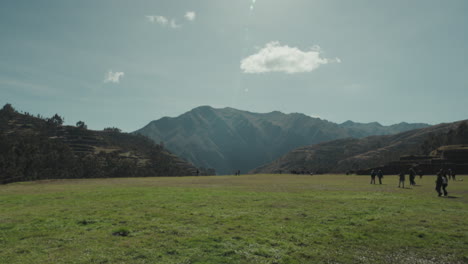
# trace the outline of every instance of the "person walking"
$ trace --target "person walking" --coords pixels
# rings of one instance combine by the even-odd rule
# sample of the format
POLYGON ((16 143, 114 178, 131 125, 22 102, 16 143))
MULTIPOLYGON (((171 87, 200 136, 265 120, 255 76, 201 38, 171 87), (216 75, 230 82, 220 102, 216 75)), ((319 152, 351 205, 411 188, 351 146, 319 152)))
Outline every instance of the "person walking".
POLYGON ((448 185, 448 180, 443 169, 439 169, 441 170, 437 173, 436 184, 435 190, 437 191, 439 198, 443 194, 446 196, 448 195, 446 188, 448 185), (443 189, 443 193, 442 192, 443 189))
POLYGON ((405 174, 404 172, 400 172, 399 177, 399 183, 398 188, 399 186, 399 189, 402 184, 402 188, 406 188, 404 187, 405 181, 405 174))
POLYGON ((375 179, 376 175, 375 170, 372 170, 371 173, 371 180, 370 184, 375 184, 375 179))
POLYGON ((448 174, 448 178, 450 181, 450 179, 454 181, 456 180, 455 175, 455 173, 451 170, 453 169, 448 169, 447 176, 448 174))
POLYGON ((379 180, 379 184, 383 184, 382 183, 383 174, 381 170, 379 170, 377 174, 377 176, 379 180))
POLYGON ((444 173, 442 176, 442 186, 441 186, 445 197, 449 196, 448 195, 448 193, 446 189, 448 185, 448 179, 446 175, 444 173))

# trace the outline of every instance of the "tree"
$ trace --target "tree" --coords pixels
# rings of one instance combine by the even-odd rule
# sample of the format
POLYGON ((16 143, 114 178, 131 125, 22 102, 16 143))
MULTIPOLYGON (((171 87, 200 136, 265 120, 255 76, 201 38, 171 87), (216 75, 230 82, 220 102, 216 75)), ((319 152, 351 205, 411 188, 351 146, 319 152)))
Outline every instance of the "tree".
POLYGON ((76 127, 83 129, 87 129, 87 125, 82 121, 78 121, 76 124, 76 127))
POLYGON ((106 132, 110 132, 119 133, 121 132, 121 129, 114 127, 106 127, 108 128, 104 128, 105 133, 106 132))
POLYGON ((14 113, 15 111, 15 110, 12 106, 12 105, 8 103, 4 105, 2 109, 4 111, 8 113, 14 113))
POLYGON ((63 124, 64 120, 65 119, 57 114, 54 115, 54 116, 48 119, 47 120, 48 123, 55 126, 61 126, 63 124))

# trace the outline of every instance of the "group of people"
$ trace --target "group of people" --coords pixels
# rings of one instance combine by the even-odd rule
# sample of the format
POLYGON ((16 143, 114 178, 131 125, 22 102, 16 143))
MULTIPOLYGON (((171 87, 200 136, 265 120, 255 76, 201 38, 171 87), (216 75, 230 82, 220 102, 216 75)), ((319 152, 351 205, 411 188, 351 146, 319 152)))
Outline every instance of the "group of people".
POLYGON ((442 196, 442 193, 444 196, 448 196, 448 193, 446 189, 447 188, 449 179, 453 179, 451 180, 455 181, 455 175, 451 169, 449 169, 446 171, 443 170, 443 169, 439 169, 441 170, 437 173, 436 185, 435 190, 437 191, 438 195, 438 196, 442 196))
MULTIPOLYGON (((446 172, 444 169, 440 169, 440 170, 437 174, 436 185, 435 189, 439 196, 448 196, 447 188, 449 179, 455 180, 455 175, 451 169, 448 169, 446 172)), ((375 182, 376 176, 379 180, 379 184, 382 184, 383 173, 381 170, 375 171, 377 170, 372 170, 370 176, 371 176, 371 180, 370 184, 376 184, 375 182)), ((408 170, 409 177, 409 181, 411 186, 415 186, 416 184, 415 179, 417 174, 413 167, 408 170)), ((406 173, 402 171, 399 174, 399 181, 398 188, 405 188, 406 173)), ((423 174, 420 174, 421 179, 423 174)))
POLYGON ((370 184, 376 184, 375 181, 376 176, 377 176, 379 180, 379 184, 383 184, 382 183, 383 174, 381 170, 378 170, 376 173, 375 170, 372 170, 371 173, 371 180, 370 184))
MULTIPOLYGON (((408 172, 409 176, 410 187, 411 186, 415 186, 416 184, 415 180, 416 176, 416 171, 412 168, 410 168, 408 172)), ((404 172, 400 172, 399 177, 399 183, 398 187, 405 188, 404 186, 405 182, 405 174, 404 172)))

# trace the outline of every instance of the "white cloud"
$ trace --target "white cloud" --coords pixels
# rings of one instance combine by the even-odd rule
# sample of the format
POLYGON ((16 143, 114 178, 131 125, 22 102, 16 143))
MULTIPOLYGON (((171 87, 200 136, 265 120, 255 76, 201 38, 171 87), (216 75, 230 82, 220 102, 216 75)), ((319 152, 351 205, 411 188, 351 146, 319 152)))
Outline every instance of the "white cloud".
POLYGON ((171 19, 170 23, 170 27, 174 29, 180 28, 182 26, 176 23, 175 19, 171 19))
MULTIPOLYGON (((170 19, 164 16, 154 15, 149 15, 145 17, 147 18, 147 20, 152 23, 156 23, 164 27, 169 27, 173 29, 177 29, 182 27, 181 25, 177 23, 175 19, 173 18, 170 19)), ((195 19, 195 14, 194 12, 192 17, 192 15, 189 15, 190 18, 195 19)), ((186 13, 186 17, 189 21, 189 19, 186 13)))
POLYGON ((196 13, 193 11, 187 11, 185 15, 185 18, 189 21, 194 21, 196 17, 196 13))
POLYGON ((240 68, 245 73, 284 72, 289 74, 296 73, 309 72, 313 71, 322 65, 335 62, 340 63, 342 61, 338 58, 334 59, 329 59, 321 57, 322 52, 319 46, 313 46, 309 51, 303 51, 295 47, 290 47, 286 45, 282 46, 277 41, 273 41, 266 44, 264 48, 260 49, 257 53, 249 56, 241 60, 240 68))
POLYGON ((168 25, 169 21, 169 19, 163 16, 156 16, 152 15, 154 16, 146 16, 147 19, 152 23, 156 23, 161 25, 164 26, 168 25))
POLYGON ((104 82, 107 83, 111 82, 114 83, 118 83, 120 82, 120 78, 124 76, 124 72, 114 72, 111 70, 109 70, 105 76, 104 82))

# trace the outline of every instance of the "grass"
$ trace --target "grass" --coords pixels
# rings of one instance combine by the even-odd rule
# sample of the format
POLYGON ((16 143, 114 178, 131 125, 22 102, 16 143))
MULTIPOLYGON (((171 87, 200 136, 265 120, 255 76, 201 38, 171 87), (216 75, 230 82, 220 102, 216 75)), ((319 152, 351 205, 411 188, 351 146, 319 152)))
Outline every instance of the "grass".
POLYGON ((0 186, 0 263, 440 263, 468 263, 468 176, 456 176, 465 181, 449 182, 449 198, 439 198, 434 190, 434 176, 425 176, 417 180, 418 186, 404 189, 397 188, 398 180, 396 176, 385 176, 383 185, 369 185, 370 177, 337 175, 250 175, 242 176, 62 180, 18 183, 0 186))

